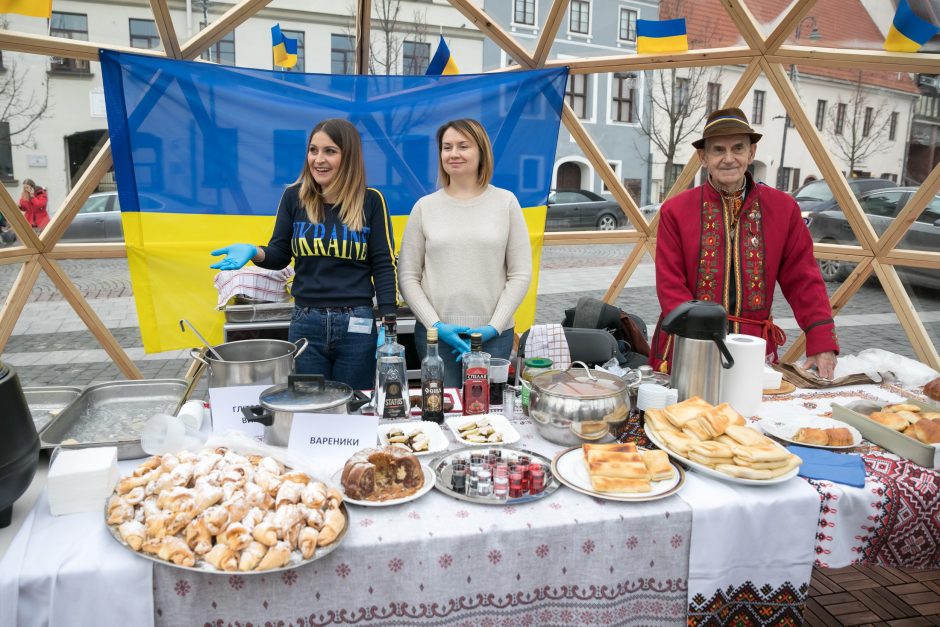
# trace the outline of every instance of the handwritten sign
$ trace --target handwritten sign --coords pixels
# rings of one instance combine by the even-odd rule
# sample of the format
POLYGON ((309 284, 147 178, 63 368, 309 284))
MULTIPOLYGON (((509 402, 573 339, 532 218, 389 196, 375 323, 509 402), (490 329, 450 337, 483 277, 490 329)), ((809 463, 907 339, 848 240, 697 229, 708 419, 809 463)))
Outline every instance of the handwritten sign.
POLYGON ((342 468, 351 455, 362 449, 376 446, 378 420, 376 416, 302 413, 294 413, 288 447, 289 452, 302 458, 322 472, 330 474, 342 468))
POLYGON ((268 384, 251 386, 237 386, 214 388, 209 388, 210 404, 212 418, 213 432, 222 433, 233 430, 255 438, 263 441, 264 426, 259 423, 252 423, 247 421, 242 412, 242 407, 258 406, 260 394, 272 386, 268 384))

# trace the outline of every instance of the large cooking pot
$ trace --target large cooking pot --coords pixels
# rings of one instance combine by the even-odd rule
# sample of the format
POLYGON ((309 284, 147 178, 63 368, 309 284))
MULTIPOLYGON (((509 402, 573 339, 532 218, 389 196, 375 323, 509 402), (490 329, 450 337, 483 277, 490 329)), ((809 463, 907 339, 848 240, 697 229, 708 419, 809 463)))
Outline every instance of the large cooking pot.
POLYGON ((208 384, 210 388, 250 385, 276 384, 285 381, 289 375, 294 374, 294 363, 297 357, 306 350, 308 343, 307 338, 302 338, 295 343, 280 340, 260 339, 242 340, 224 343, 213 347, 222 359, 218 359, 208 353, 203 356, 195 348, 191 352, 192 357, 207 364, 209 373, 208 384))
POLYGON ((287 446, 295 414, 300 413, 319 413, 346 414, 357 410, 369 400, 364 394, 355 391, 345 383, 330 381, 326 381, 322 375, 292 375, 287 376, 287 383, 274 386, 263 391, 259 397, 260 405, 242 408, 242 413, 249 422, 256 422, 264 425, 264 443, 277 446, 287 446))
POLYGON ((0 528, 6 527, 11 523, 13 504, 29 488, 39 463, 40 443, 34 422, 17 375, 14 369, 0 362, 0 408, 3 408, 0 423, 0 528))
POLYGON ((529 415, 535 422, 539 435, 552 442, 567 446, 579 445, 585 442, 610 441, 619 433, 627 420, 630 408, 626 382, 614 375, 600 371, 592 371, 582 362, 574 362, 567 370, 546 372, 533 378, 531 384, 529 415))

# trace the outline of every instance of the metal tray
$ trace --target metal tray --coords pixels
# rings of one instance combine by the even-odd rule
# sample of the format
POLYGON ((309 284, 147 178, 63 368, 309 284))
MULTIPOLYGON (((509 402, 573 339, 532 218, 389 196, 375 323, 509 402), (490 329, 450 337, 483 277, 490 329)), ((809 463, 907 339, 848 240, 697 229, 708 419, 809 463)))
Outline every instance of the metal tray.
MULTIPOLYGON (((899 456, 909 460, 920 466, 936 469, 940 466, 940 445, 934 446, 923 443, 902 433, 869 419, 867 415, 850 407, 846 407, 836 403, 832 403, 831 408, 833 418, 844 421, 854 427, 868 440, 899 456)), ((907 399, 902 402, 915 404, 927 411, 940 411, 939 407, 914 399, 907 399)), ((874 406, 873 410, 879 410, 880 406, 874 406)), ((879 403, 885 405, 890 403, 879 403)))
POLYGON ((229 305, 224 308, 226 322, 233 323, 245 323, 283 320, 290 321, 294 305, 293 301, 274 303, 243 304, 229 305))
POLYGON ((444 493, 457 499, 479 504, 492 505, 515 505, 528 503, 548 497, 558 489, 560 484, 552 472, 552 460, 538 453, 523 449, 512 448, 504 446, 492 446, 487 449, 482 449, 478 447, 465 447, 460 449, 449 451, 431 460, 430 467, 435 475, 435 488, 444 493), (457 455, 469 455, 475 453, 480 453, 484 450, 498 450, 516 455, 521 454, 527 455, 534 460, 540 461, 545 472, 545 482, 543 491, 535 495, 527 494, 521 497, 501 499, 491 496, 484 497, 478 496, 470 496, 466 494, 454 491, 451 487, 451 469, 450 460, 457 455))
POLYGON ((78 398, 82 391, 82 387, 70 386, 48 386, 44 387, 27 387, 23 389, 37 432, 41 431, 53 421, 59 417, 66 407, 78 398))
POLYGON ((187 381, 183 379, 156 379, 109 382, 89 386, 47 426, 39 434, 43 449, 62 445, 63 441, 73 439, 79 442, 63 445, 74 448, 85 448, 97 446, 117 446, 119 459, 134 459, 147 456, 140 447, 140 432, 144 423, 153 413, 171 413, 187 388, 187 381))

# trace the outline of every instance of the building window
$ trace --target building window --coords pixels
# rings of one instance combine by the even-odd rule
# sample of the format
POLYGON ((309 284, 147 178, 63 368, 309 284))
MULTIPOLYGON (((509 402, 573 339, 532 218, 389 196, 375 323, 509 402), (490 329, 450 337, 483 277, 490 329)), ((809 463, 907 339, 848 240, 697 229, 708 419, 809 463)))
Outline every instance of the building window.
POLYGON ((10 181, 14 180, 12 151, 12 146, 9 121, 0 121, 0 180, 6 181, 10 181))
POLYGON ((355 74, 355 44, 354 37, 345 35, 331 34, 331 74, 355 74))
MULTIPOLYGON (((620 172, 620 162, 608 162, 608 164, 613 171, 616 177, 619 178, 620 172)), ((602 177, 602 193, 610 193, 610 190, 605 182, 602 177)))
POLYGON ((568 80, 566 91, 566 100, 568 104, 573 110, 576 116, 581 119, 587 119, 587 76, 583 74, 570 74, 568 80))
POLYGON ((585 35, 589 34, 590 16, 590 2, 587 0, 572 0, 569 9, 569 31, 573 33, 583 34, 585 35))
POLYGON ((707 113, 710 113, 721 108, 721 84, 710 82, 707 85, 707 113))
MULTIPOLYGON (((50 35, 63 38, 88 41, 87 15, 70 13, 52 12, 50 27, 50 35)), ((58 72, 89 73, 90 69, 89 61, 62 57, 52 57, 50 70, 58 72)))
POLYGON ((765 91, 758 90, 754 90, 752 115, 751 124, 762 124, 763 122, 764 113, 765 91))
POLYGON ((866 107, 865 112, 863 128, 863 137, 868 137, 870 133, 873 121, 874 111, 872 107, 866 107))
POLYGON ((403 73, 406 75, 423 75, 428 67, 430 59, 430 44, 428 43, 405 41, 403 44, 403 73))
POLYGON ((823 130, 825 122, 825 117, 827 105, 827 101, 819 99, 817 102, 815 125, 818 130, 823 130))
POLYGON ((513 23, 534 26, 535 22, 535 0, 514 0, 513 23))
POLYGON ((687 114, 689 109, 690 95, 690 79, 681 77, 676 79, 673 97, 676 105, 679 111, 687 114))
POLYGON ((637 11, 622 8, 620 9, 619 30, 619 39, 623 41, 627 41, 636 42, 636 23, 638 14, 637 11))
POLYGON ((789 183, 792 179, 793 170, 788 167, 782 167, 778 169, 777 188, 783 191, 787 191, 789 188, 789 183))
POLYGON ((843 103, 838 103, 835 124, 835 134, 839 135, 843 134, 844 127, 847 111, 847 104, 843 103))
MULTIPOLYGON (((235 39, 234 30, 225 35, 223 39, 214 44, 200 55, 201 59, 222 65, 229 66, 235 66, 235 39)), ((207 24, 201 21, 200 29, 206 28, 207 24)))
POLYGON ((898 178, 896 174, 886 173, 882 173, 880 177, 880 178, 892 181, 892 182, 897 183, 897 178, 898 178))
POLYGON ((129 18, 129 28, 130 46, 135 48, 150 49, 161 49, 161 41, 155 25, 155 20, 129 18))
POLYGON ((892 112, 890 116, 889 129, 889 140, 894 141, 896 137, 898 119, 899 115, 898 112, 892 112))
POLYGON ((282 30, 282 34, 287 38, 296 40, 297 44, 297 60, 294 66, 289 68, 273 65, 273 68, 278 71, 292 72, 301 73, 305 72, 305 31, 282 30))
POLYGON ((634 88, 635 74, 629 74, 615 73, 613 76, 612 94, 613 116, 613 121, 631 123, 636 121, 634 105, 635 99, 635 90, 634 88))

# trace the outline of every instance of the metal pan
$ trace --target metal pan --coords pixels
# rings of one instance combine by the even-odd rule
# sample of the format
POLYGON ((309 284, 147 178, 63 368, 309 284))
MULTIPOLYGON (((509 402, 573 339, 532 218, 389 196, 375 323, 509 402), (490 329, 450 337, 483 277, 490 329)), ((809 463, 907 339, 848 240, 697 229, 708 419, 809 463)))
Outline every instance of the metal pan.
POLYGON ((82 388, 75 386, 48 386, 44 387, 27 387, 23 389, 37 432, 41 431, 60 417, 62 413, 82 392, 82 388))
POLYGON ((187 388, 187 381, 182 379, 157 379, 151 380, 109 382, 89 386, 67 407, 60 413, 58 419, 46 426, 39 434, 43 448, 62 446, 81 448, 100 446, 117 446, 119 459, 134 459, 147 456, 140 447, 140 432, 147 419, 155 413, 171 413, 187 388))

